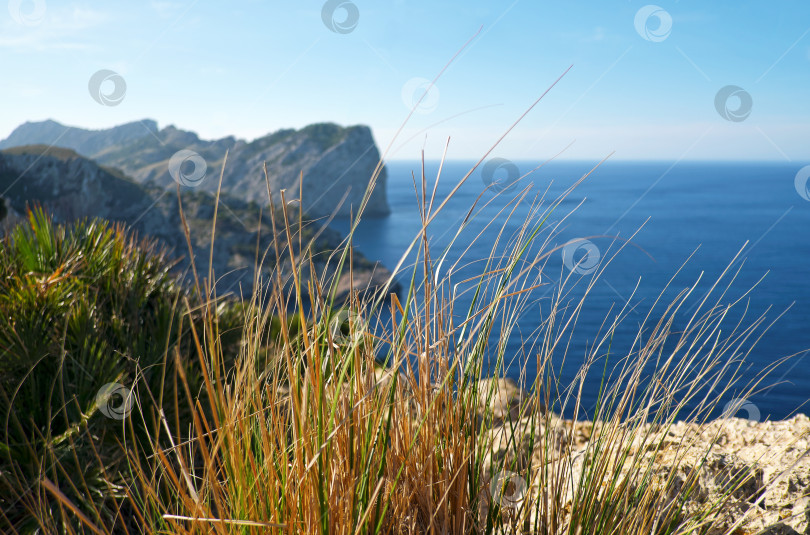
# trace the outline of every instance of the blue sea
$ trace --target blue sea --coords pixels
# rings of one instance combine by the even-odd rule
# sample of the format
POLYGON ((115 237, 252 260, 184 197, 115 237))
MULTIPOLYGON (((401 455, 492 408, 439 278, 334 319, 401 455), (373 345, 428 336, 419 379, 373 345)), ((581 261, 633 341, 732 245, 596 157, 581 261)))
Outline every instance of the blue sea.
MULTIPOLYGON (((663 316, 663 305, 652 306, 669 282, 664 305, 697 280, 697 287, 675 320, 674 331, 683 328, 705 294, 730 265, 732 269, 712 296, 719 297, 732 281, 720 303, 741 300, 724 324, 723 335, 730 333, 744 311, 747 325, 765 313, 766 325, 774 322, 747 357, 738 387, 724 397, 731 399, 772 364, 791 356, 767 375, 757 392, 747 398, 759 412, 759 419, 783 419, 797 412, 810 413, 810 203, 798 193, 794 180, 801 165, 785 163, 607 162, 601 165, 552 212, 544 227, 555 232, 540 234, 540 242, 549 239, 546 249, 557 247, 531 278, 544 284, 532 292, 507 344, 507 375, 518 380, 521 370, 534 371, 535 333, 547 313, 549 300, 567 275, 568 300, 577 301, 594 274, 605 268, 590 290, 566 350, 555 352, 555 365, 563 384, 572 382, 606 319, 612 319, 624 306, 626 316, 611 343, 609 360, 628 352, 641 323, 652 309, 646 332, 663 316)), ((524 177, 512 189, 498 194, 486 190, 480 167, 456 193, 428 229, 434 256, 438 258, 475 203, 475 215, 450 249, 440 271, 440 277, 463 254, 463 267, 452 272, 453 282, 481 273, 505 221, 503 237, 511 238, 545 193, 541 211, 594 166, 597 162, 552 162, 524 177), (532 187, 526 201, 515 206, 515 198, 527 186, 532 187)), ((388 218, 362 220, 353 242, 361 252, 393 269, 421 226, 412 173, 421 182, 421 161, 388 162, 388 197, 392 212, 388 218)), ((445 162, 437 190, 437 200, 443 200, 475 162, 445 162)), ((581 397, 586 413, 595 406, 602 376, 601 369, 591 370, 581 397)), ((530 173, 540 162, 508 162, 495 177, 496 182, 510 172, 530 173)), ((435 184, 438 162, 426 163, 428 197, 435 184)), ((471 293, 459 293, 454 302, 460 316, 470 303, 471 293)), ((349 227, 348 221, 336 221, 331 225, 345 233, 349 227)))

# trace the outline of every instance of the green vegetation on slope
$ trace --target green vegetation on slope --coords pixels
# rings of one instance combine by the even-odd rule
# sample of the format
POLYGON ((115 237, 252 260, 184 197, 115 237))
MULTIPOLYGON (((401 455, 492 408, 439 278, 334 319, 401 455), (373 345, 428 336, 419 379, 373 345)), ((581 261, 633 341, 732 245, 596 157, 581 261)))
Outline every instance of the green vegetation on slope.
MULTIPOLYGON (((101 523, 111 523, 124 503, 124 459, 120 444, 147 446, 159 423, 154 407, 137 407, 138 418, 117 418, 115 414, 135 409, 122 393, 137 390, 143 398, 170 399, 176 354, 184 363, 189 352, 174 346, 188 317, 181 299, 186 295, 169 274, 172 262, 152 243, 140 240, 102 221, 84 221, 67 227, 54 225, 42 211, 29 212, 27 224, 21 224, 0 242, 0 512, 0 531, 61 532, 68 526, 79 527, 74 515, 65 511, 43 487, 44 480, 51 481, 92 518, 101 523), (104 398, 104 385, 122 385, 113 398, 104 398)), ((179 418, 174 406, 165 404, 166 417, 179 418)), ((198 383, 188 367, 191 384, 198 383)))

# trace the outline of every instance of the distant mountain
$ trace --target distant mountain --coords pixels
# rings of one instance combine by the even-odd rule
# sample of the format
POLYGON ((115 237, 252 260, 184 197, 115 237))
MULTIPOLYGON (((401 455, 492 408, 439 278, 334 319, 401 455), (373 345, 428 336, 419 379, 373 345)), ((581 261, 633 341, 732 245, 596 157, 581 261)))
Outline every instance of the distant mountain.
MULTIPOLYGON (((271 193, 278 199, 283 188, 288 199, 297 199, 303 189, 303 210, 312 217, 324 217, 334 214, 344 217, 359 210, 362 198, 380 160, 380 155, 369 128, 365 126, 342 127, 331 123, 314 124, 298 130, 285 129, 250 142, 229 137, 213 141, 201 140, 195 133, 168 126, 162 129, 152 120, 139 121, 104 130, 89 130, 67 126, 51 120, 39 122, 28 122, 16 128, 8 138, 0 142, 0 149, 30 145, 42 145, 68 148, 104 166, 116 168, 139 183, 173 189, 176 182, 212 193, 216 191, 226 151, 228 159, 223 176, 222 191, 235 198, 267 204, 268 195, 263 166, 267 165, 271 193), (202 168, 207 168, 204 178, 199 178, 194 173, 202 168), (174 176, 169 170, 173 163, 174 176)), ((382 168, 364 214, 371 217, 388 215, 390 211, 386 196, 386 171, 382 168)))
POLYGON ((16 128, 7 139, 0 141, 0 149, 31 145, 43 145, 69 148, 81 155, 92 158, 92 155, 97 154, 111 147, 125 145, 147 135, 156 135, 158 131, 158 126, 155 120, 146 120, 130 123, 103 130, 88 130, 80 128, 66 126, 52 120, 48 120, 40 122, 27 122, 16 128))
MULTIPOLYGON (((115 169, 105 168, 71 150, 38 145, 14 148, 0 151, 0 232, 21 218, 28 206, 43 205, 56 221, 64 222, 86 217, 96 217, 124 223, 142 235, 156 238, 181 260, 177 267, 188 275, 188 250, 176 193, 154 184, 137 184, 115 169)), ((220 295, 228 291, 248 295, 252 288, 257 241, 261 254, 268 254, 262 270, 265 277, 276 267, 289 276, 290 266, 286 251, 280 259, 275 258, 272 242, 272 226, 268 207, 226 195, 221 196, 222 205, 218 211, 214 255, 214 270, 218 278, 217 288, 220 295)), ((198 269, 207 272, 214 205, 214 197, 206 191, 181 189, 183 212, 187 222, 198 269)), ((342 237, 335 231, 311 222, 302 228, 303 243, 314 240, 316 274, 331 279, 334 275, 333 268, 327 266, 327 257, 342 243, 342 237)), ((350 282, 348 273, 339 280, 339 291, 344 297, 352 289, 363 290, 382 286, 391 274, 388 270, 354 253, 354 280, 350 282)), ((295 250, 299 237, 293 236, 295 250)))

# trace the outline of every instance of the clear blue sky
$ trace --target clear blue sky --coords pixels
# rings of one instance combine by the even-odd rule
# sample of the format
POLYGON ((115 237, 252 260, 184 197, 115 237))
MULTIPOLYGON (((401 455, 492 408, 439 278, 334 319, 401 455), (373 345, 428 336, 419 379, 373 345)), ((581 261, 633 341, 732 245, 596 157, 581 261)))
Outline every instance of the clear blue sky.
MULTIPOLYGON (((405 103, 419 90, 419 78, 433 78, 461 46, 483 28, 442 77, 396 143, 389 159, 415 159, 424 145, 428 158, 439 158, 446 138, 451 136, 450 158, 477 158, 570 64, 572 70, 495 152, 496 156, 537 160, 552 155, 574 141, 565 157, 595 159, 615 150, 617 159, 761 159, 805 162, 810 159, 810 1, 657 1, 659 8, 642 11, 647 1, 540 2, 536 0, 439 2, 432 0, 356 0, 335 11, 336 33, 323 21, 323 0, 88 2, 13 0, 0 12, 1 138, 23 121, 52 118, 71 125, 99 128, 148 117, 194 131, 207 138, 231 135, 251 139, 278 129, 323 121, 370 125, 381 148, 386 147, 409 112, 405 103), (126 94, 118 106, 103 106, 91 98, 87 82, 100 68, 115 71, 126 81, 126 94), (737 85, 751 98, 750 114, 741 122, 722 118, 714 103, 719 89, 737 85)), ((736 112, 747 96, 736 93, 723 108, 736 112)))

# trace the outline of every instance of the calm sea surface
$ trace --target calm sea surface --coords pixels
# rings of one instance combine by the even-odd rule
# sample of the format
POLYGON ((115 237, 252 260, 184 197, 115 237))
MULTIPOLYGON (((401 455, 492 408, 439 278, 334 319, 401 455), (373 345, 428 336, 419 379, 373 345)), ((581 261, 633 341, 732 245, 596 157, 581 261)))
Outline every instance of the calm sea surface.
MULTIPOLYGON (((650 312, 647 331, 662 317, 664 308, 653 303, 674 276, 663 300, 669 302, 682 290, 699 279, 698 287, 676 318, 673 330, 683 329, 700 301, 747 241, 748 245, 732 267, 736 277, 721 303, 741 299, 737 313, 730 314, 722 336, 731 332, 743 311, 749 324, 764 313, 767 323, 777 320, 752 350, 742 371, 743 385, 777 360, 795 355, 768 375, 759 392, 747 399, 760 411, 760 418, 782 419, 797 411, 810 413, 810 203, 800 196, 793 181, 801 165, 765 163, 608 162, 596 170, 550 217, 540 241, 550 240, 548 249, 585 237, 591 244, 582 243, 550 253, 540 276, 541 287, 532 292, 507 344, 508 374, 517 379, 525 366, 530 376, 535 368, 532 334, 546 317, 549 301, 573 267, 577 272, 568 280, 568 299, 578 300, 592 276, 586 272, 607 266, 588 294, 563 360, 562 349, 554 354, 563 384, 572 380, 605 321, 630 302, 623 325, 613 337, 609 359, 617 360, 628 351, 641 323, 650 312)), ((452 276, 455 283, 484 270, 480 259, 488 258, 520 188, 532 184, 531 199, 517 207, 503 231, 504 239, 512 236, 530 213, 532 197, 544 194, 551 201, 594 166, 592 162, 562 162, 550 164, 520 180, 519 187, 497 197, 485 191, 480 170, 472 175, 429 228, 434 257, 438 257, 478 198, 477 214, 449 251, 439 273, 442 277, 463 252, 463 259, 452 276)), ((363 220, 355 237, 355 246, 368 256, 393 268, 421 226, 411 173, 420 176, 420 162, 388 163, 388 198, 393 212, 388 218, 363 220)), ((447 162, 439 182, 438 198, 442 200, 470 168, 473 162, 447 162)), ((600 363, 586 381, 582 399, 587 410, 594 408, 604 365, 600 363)), ((457 313, 466 309, 472 296, 460 286, 455 300, 457 313)), ((428 189, 432 189, 439 163, 427 163, 428 189)), ((521 174, 531 171, 538 163, 513 162, 521 174)), ((494 174, 496 180, 505 178, 511 168, 503 167, 494 174)), ((346 233, 348 222, 336 220, 332 226, 346 233)), ((727 287, 728 277, 714 296, 727 287)), ((535 283, 539 268, 531 276, 535 283)))

